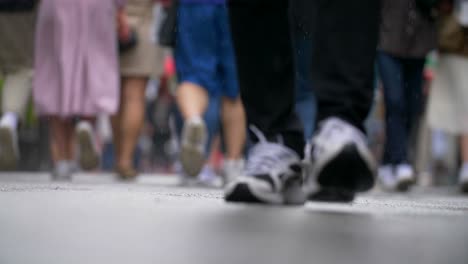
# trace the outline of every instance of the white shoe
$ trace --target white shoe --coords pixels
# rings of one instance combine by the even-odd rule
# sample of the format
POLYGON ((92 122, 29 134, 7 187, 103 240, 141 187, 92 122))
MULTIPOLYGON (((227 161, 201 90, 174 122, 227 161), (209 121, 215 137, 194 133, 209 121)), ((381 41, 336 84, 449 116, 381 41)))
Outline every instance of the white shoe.
POLYGON ((393 170, 393 166, 391 165, 384 165, 379 168, 378 173, 378 178, 381 186, 386 190, 391 191, 395 190, 397 184, 396 177, 393 170))
POLYGON ((97 148, 97 144, 96 142, 93 128, 90 122, 86 121, 80 121, 76 127, 76 133, 78 141, 78 157, 79 163, 82 169, 87 170, 91 170, 97 168, 99 165, 99 154, 97 148))
POLYGON ((231 159, 225 159, 223 163, 223 175, 224 185, 226 185, 231 182, 233 181, 243 173, 245 162, 243 159, 239 159, 235 160, 231 159))
POLYGON ((195 177, 201 172, 202 168, 205 163, 205 148, 207 140, 207 131, 206 126, 202 118, 194 118, 188 120, 185 122, 182 134, 182 140, 180 158, 181 164, 185 172, 188 176, 195 177))
POLYGON ((210 165, 206 164, 205 164, 202 169, 199 175, 197 181, 199 186, 200 185, 206 187, 218 188, 222 186, 221 185, 219 174, 218 176, 215 171, 210 165))
POLYGON ((241 176, 235 178, 232 182, 228 183, 225 189, 225 200, 229 202, 255 203, 272 204, 302 204, 306 201, 302 188, 303 179, 302 172, 301 161, 297 153, 280 143, 272 142, 267 141, 266 137, 256 128, 252 127, 252 131, 257 135, 259 141, 250 149, 245 169, 241 176))
POLYGON ((400 164, 395 167, 396 184, 396 189, 399 191, 408 191, 411 186, 416 182, 414 171, 411 165, 407 164, 400 164))
POLYGON ((19 151, 17 130, 16 126, 15 126, 10 123, 6 122, 5 123, 3 118, 1 123, 0 121, 0 168, 3 170, 11 170, 16 168, 18 161, 20 157, 19 151))
POLYGON ((308 177, 307 186, 310 200, 321 201, 346 202, 352 201, 356 192, 360 192, 367 191, 373 187, 374 183, 374 177, 377 171, 377 166, 373 156, 368 147, 365 135, 354 126, 343 120, 335 117, 331 117, 321 122, 318 132, 312 137, 310 150, 306 151, 310 157, 310 162, 311 170, 308 177), (318 182, 319 190, 315 190, 318 182))
POLYGON ((57 162, 56 163, 52 172, 52 179, 56 181, 71 181, 72 177, 73 169, 73 163, 69 161, 62 160, 57 162))
POLYGON ((462 192, 467 193, 468 193, 468 164, 464 164, 460 170, 459 177, 459 184, 462 192))

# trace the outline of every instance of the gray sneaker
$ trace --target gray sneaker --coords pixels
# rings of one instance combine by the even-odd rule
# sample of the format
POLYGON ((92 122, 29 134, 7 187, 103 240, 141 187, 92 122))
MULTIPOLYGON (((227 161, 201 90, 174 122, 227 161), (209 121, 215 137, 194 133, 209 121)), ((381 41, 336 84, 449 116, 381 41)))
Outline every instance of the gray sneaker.
POLYGON ((180 158, 181 164, 185 173, 189 176, 196 177, 201 171, 205 162, 205 148, 207 140, 207 131, 206 126, 203 120, 199 118, 194 119, 190 119, 185 122, 184 127, 182 133, 182 140, 180 158))
POLYGON ((303 204, 305 201, 305 197, 302 191, 302 185, 303 181, 302 172, 301 161, 297 153, 280 143, 269 142, 259 130, 255 128, 251 128, 257 136, 259 140, 250 150, 244 172, 227 185, 225 189, 225 200, 229 202, 261 203, 266 204, 303 204))
POLYGON ((76 127, 76 133, 78 141, 78 158, 81 168, 85 170, 90 170, 95 169, 99 166, 100 158, 97 147, 97 144, 95 139, 94 130, 90 122, 84 121, 80 121, 76 127))
POLYGON ((310 200, 322 201, 341 202, 352 201, 356 192, 366 191, 372 188, 374 184, 374 179, 377 169, 376 163, 367 145, 366 139, 363 133, 353 126, 343 120, 336 118, 329 118, 322 122, 317 134, 312 138, 308 156, 310 157, 310 164, 311 168, 307 183, 310 200))

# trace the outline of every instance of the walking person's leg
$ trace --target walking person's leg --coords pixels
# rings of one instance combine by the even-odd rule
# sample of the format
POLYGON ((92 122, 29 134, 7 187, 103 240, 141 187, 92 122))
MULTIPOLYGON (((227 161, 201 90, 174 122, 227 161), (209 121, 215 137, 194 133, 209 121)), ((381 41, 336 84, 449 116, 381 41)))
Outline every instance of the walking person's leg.
POLYGON ((57 116, 53 116, 49 118, 50 134, 50 147, 52 159, 54 164, 54 168, 52 173, 52 177, 56 180, 70 180, 73 168, 74 153, 74 149, 72 146, 74 142, 73 124, 72 120, 66 118, 62 118, 57 116))
POLYGON ((95 169, 99 166, 100 160, 100 155, 98 149, 95 130, 96 116, 81 116, 78 122, 75 127, 75 134, 77 139, 78 149, 78 160, 81 168, 85 170, 90 170, 95 169))
POLYGON ((228 10, 225 5, 217 7, 218 32, 219 54, 220 62, 219 66, 220 86, 223 91, 221 114, 226 152, 223 167, 223 172, 225 184, 231 182, 241 173, 244 168, 244 162, 243 155, 246 138, 246 120, 244 108, 240 95, 234 51, 229 23, 228 10))
POLYGON ((148 80, 146 77, 124 77, 122 80, 122 85, 119 111, 112 119, 115 153, 116 171, 121 178, 126 179, 134 178, 137 174, 137 172, 133 164, 133 159, 138 139, 144 124, 145 104, 145 92, 148 80))
POLYGON ((312 34, 313 43, 312 47, 311 80, 317 96, 318 104, 318 122, 322 124, 316 134, 312 139, 311 159, 312 167, 308 189, 313 189, 315 181, 319 184, 319 192, 311 192, 310 198, 321 200, 335 199, 343 201, 352 199, 355 192, 369 190, 373 185, 376 166, 373 156, 368 148, 363 126, 371 105, 374 92, 373 88, 374 64, 378 36, 380 1, 366 0, 357 2, 342 0, 318 0, 314 1, 300 0, 293 0, 292 3, 301 6, 295 10, 300 16, 308 18, 306 23, 312 34))
POLYGON ((178 13, 178 23, 179 29, 177 33, 177 41, 174 54, 175 56, 177 72, 180 83, 177 91, 176 98, 184 120, 184 126, 182 134, 180 160, 184 171, 190 176, 194 177, 198 175, 202 168, 206 160, 205 153, 205 148, 208 137, 206 124, 202 118, 208 106, 210 96, 218 96, 220 92, 218 77, 218 69, 219 59, 217 55, 217 47, 216 22, 215 17, 216 5, 208 4, 188 4, 180 3, 178 13))
POLYGON ((382 166, 379 170, 379 179, 383 187, 387 189, 392 190, 396 188, 396 183, 395 166, 406 162, 406 152, 407 144, 406 125, 407 113, 408 113, 406 101, 405 84, 403 68, 404 68, 402 60, 395 57, 383 51, 379 51, 377 57, 378 68, 383 86, 383 90, 385 105, 385 128, 386 133, 382 166))
POLYGON ((423 74, 425 59, 423 58, 410 58, 404 59, 403 70, 404 87, 403 90, 403 100, 397 103, 406 105, 406 111, 403 113, 404 129, 400 132, 404 134, 405 139, 399 142, 402 154, 395 168, 396 184, 397 190, 402 191, 406 191, 416 182, 416 175, 411 161, 409 155, 409 149, 417 146, 411 141, 413 141, 412 137, 416 136, 419 128, 419 123, 422 114, 423 94, 423 74))
POLYGON ((239 202, 251 202, 279 204, 296 202, 298 197, 284 195, 290 183, 298 184, 301 180, 300 167, 301 158, 304 148, 304 139, 301 125, 295 113, 294 68, 288 11, 289 1, 285 0, 234 0, 229 3, 230 21, 235 52, 242 100, 244 104, 248 123, 253 128, 249 137, 254 144, 249 152, 245 172, 233 182, 227 185, 225 192, 226 201, 239 202))
POLYGON ((20 119, 24 116, 30 98, 32 85, 32 68, 24 68, 7 74, 3 86, 2 109, 3 114, 0 123, 0 144, 2 147, 0 150, 0 167, 3 169, 14 169, 16 166, 19 159, 18 132, 17 130, 20 119))

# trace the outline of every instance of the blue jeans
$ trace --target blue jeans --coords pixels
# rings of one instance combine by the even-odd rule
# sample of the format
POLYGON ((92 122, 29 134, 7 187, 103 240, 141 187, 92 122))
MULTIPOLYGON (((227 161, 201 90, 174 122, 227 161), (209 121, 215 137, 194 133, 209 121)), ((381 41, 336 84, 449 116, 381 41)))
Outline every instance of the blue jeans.
POLYGON ((312 41, 310 37, 306 36, 300 32, 294 32, 295 66, 296 66, 295 79, 296 98, 295 105, 295 110, 303 125, 305 141, 309 140, 314 132, 317 112, 317 106, 315 94, 311 86, 310 75, 310 71, 311 45, 312 41))
POLYGON ((399 58, 382 51, 378 51, 377 58, 378 67, 383 86, 385 106, 386 136, 383 164, 390 164, 394 165, 408 162, 408 144, 411 131, 416 127, 422 110, 422 89, 423 73, 425 58, 399 58))

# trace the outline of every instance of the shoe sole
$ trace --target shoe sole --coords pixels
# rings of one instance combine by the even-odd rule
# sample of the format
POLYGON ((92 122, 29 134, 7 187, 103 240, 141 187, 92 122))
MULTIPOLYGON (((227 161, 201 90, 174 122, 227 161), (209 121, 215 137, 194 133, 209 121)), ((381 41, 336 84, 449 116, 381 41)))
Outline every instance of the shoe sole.
POLYGON ((413 184, 414 186, 415 182, 413 179, 405 179, 403 180, 398 181, 396 186, 396 190, 400 192, 405 192, 409 191, 413 184))
POLYGON ((303 205, 307 199, 307 196, 303 190, 302 185, 302 181, 299 177, 290 179, 285 185, 285 190, 281 193, 264 192, 258 191, 259 188, 255 186, 255 182, 253 181, 240 182, 234 183, 226 188, 225 195, 225 201, 229 202, 238 203, 266 204, 275 205, 303 205))
POLYGON ((236 183, 231 190, 227 191, 225 197, 225 201, 229 202, 240 203, 264 204, 277 204, 275 205, 283 204, 283 197, 279 193, 259 194, 250 184, 246 183, 236 183))
POLYGON ((0 165, 3 170, 13 170, 16 168, 18 160, 16 155, 15 153, 14 140, 11 131, 7 128, 2 127, 4 128, 0 128, 0 142, 1 150, 0 161, 0 165))
POLYGON ((369 170, 367 165, 360 157, 359 151, 354 144, 348 144, 326 165, 324 167, 318 176, 317 181, 322 189, 333 189, 351 193, 368 191, 373 187, 374 181, 373 172, 369 170))
POLYGON ((181 164, 186 174, 192 177, 196 177, 201 171, 205 162, 204 152, 199 150, 198 143, 206 134, 206 130, 203 125, 192 125, 186 129, 188 129, 186 136, 187 138, 183 140, 183 143, 181 149, 180 158, 181 164))
POLYGON ((91 170, 97 168, 99 165, 99 156, 95 149, 95 146, 93 145, 93 141, 89 132, 85 131, 78 131, 78 139, 80 155, 80 160, 79 160, 81 168, 85 170, 91 170))

